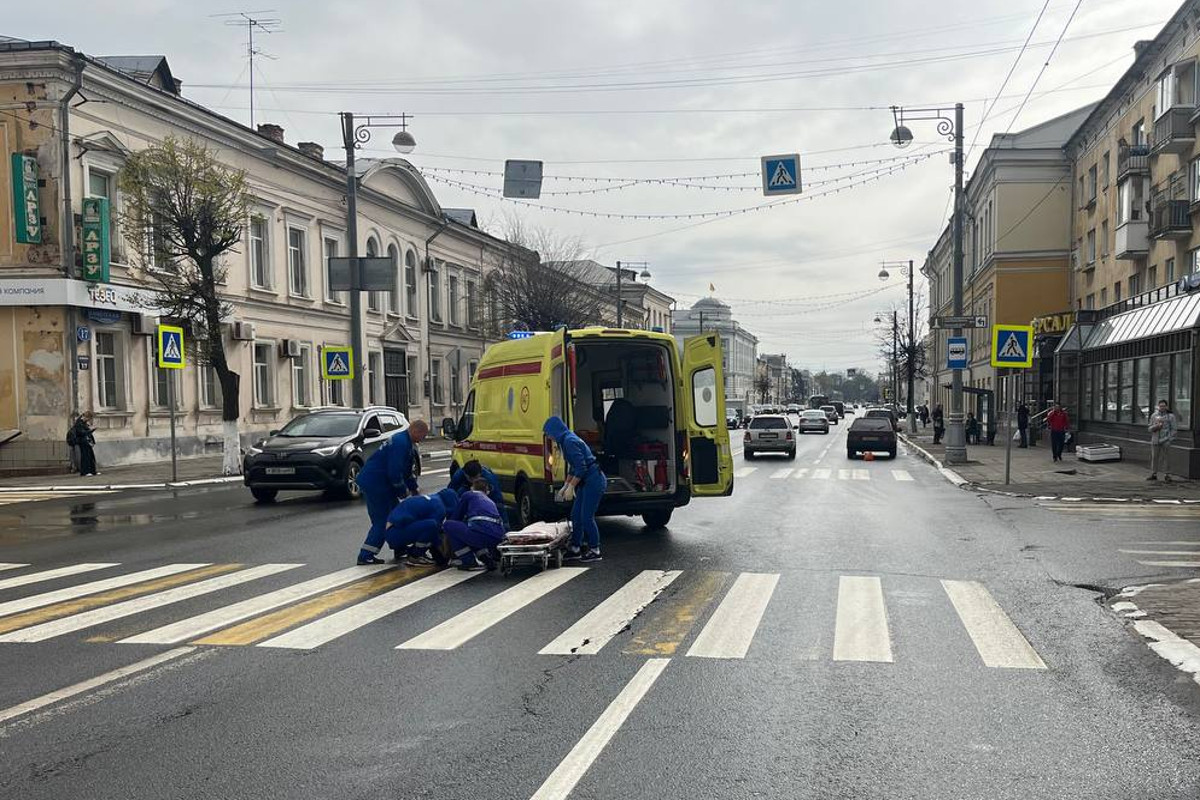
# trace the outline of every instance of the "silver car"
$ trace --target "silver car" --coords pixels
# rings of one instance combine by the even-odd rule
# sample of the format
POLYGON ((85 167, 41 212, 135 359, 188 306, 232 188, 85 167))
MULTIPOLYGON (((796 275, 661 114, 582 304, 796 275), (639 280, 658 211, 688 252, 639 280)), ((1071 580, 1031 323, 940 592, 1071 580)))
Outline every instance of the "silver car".
POLYGON ((784 453, 790 461, 796 457, 796 439, 790 419, 786 415, 762 414, 755 417, 750 423, 745 433, 743 455, 748 460, 761 453, 784 453))
POLYGON ((825 412, 818 409, 810 409, 802 412, 799 420, 798 431, 802 434, 809 431, 813 431, 828 435, 830 429, 829 420, 825 412))

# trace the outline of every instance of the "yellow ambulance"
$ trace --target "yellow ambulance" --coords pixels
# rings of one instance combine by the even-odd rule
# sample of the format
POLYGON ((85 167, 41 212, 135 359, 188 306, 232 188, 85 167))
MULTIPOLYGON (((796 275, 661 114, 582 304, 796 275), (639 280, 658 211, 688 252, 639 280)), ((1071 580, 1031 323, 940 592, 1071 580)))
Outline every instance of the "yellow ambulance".
POLYGON ((557 444, 543 435, 543 424, 550 415, 559 416, 592 448, 609 482, 598 512, 602 515, 640 515, 649 528, 664 527, 675 508, 686 505, 693 496, 729 496, 733 489, 733 463, 725 417, 724 384, 720 338, 715 333, 689 338, 680 349, 671 334, 595 327, 539 333, 494 344, 482 356, 460 419, 448 428, 455 439, 452 470, 475 458, 499 476, 515 528, 536 520, 563 518, 570 508, 553 500, 566 475, 557 444))

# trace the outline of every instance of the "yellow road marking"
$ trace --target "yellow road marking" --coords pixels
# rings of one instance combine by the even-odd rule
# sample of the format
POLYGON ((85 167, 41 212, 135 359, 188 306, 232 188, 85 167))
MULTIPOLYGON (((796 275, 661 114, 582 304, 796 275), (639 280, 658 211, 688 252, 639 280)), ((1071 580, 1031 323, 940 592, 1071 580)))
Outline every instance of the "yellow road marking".
POLYGON ((240 563, 227 564, 217 564, 115 589, 105 592, 55 604, 0 619, 0 633, 6 633, 58 618, 104 606, 115 602, 198 581, 202 579, 234 571, 242 567, 240 563))
POLYGON ((326 593, 299 604, 276 611, 195 640, 191 644, 220 645, 244 645, 253 644, 342 607, 424 577, 437 571, 435 567, 415 568, 409 567, 386 571, 349 585, 326 593))
POLYGON ((673 656, 703 612, 715 601, 717 595, 730 577, 730 572, 699 572, 696 577, 684 584, 676 594, 661 598, 648 616, 644 625, 623 650, 625 654, 656 656, 673 656))

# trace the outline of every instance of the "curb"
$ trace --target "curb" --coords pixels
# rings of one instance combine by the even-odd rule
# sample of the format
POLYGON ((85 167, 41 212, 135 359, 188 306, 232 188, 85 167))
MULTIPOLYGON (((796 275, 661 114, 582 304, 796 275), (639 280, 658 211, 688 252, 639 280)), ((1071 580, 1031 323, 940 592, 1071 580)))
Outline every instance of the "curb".
POLYGON ((238 475, 173 482, 128 484, 99 484, 82 486, 58 485, 11 487, 0 488, 0 494, 24 493, 29 492, 58 492, 82 494, 137 489, 160 490, 197 486, 223 484, 242 481, 242 476, 238 475))
MULTIPOLYGON (((1131 599, 1145 589, 1163 586, 1165 584, 1149 584, 1147 585, 1127 587, 1115 596, 1109 606, 1112 610, 1124 619, 1131 620, 1135 631, 1148 640, 1147 644, 1154 653, 1168 661, 1180 671, 1190 675, 1195 683, 1200 684, 1200 647, 1183 638, 1156 621, 1145 619, 1146 615, 1131 599)), ((1183 583, 1199 583, 1200 578, 1183 581, 1183 583)))
POLYGON ((911 440, 901 432, 900 436, 904 443, 918 454, 921 458, 934 466, 946 479, 959 488, 1013 498, 1030 498, 1040 500, 1054 500, 1066 502, 1119 503, 1180 505, 1200 505, 1200 499, 1151 498, 1136 496, 1121 497, 1105 496, 1045 495, 1037 495, 1030 493, 1015 492, 993 488, 967 480, 957 473, 945 466, 930 453, 911 440))

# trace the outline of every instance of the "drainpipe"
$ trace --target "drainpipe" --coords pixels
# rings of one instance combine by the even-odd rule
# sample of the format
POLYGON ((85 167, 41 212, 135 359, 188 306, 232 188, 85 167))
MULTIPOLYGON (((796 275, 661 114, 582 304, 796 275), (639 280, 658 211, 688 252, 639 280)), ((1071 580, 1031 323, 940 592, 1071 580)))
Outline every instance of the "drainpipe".
POLYGON ((427 379, 425 384, 428 388, 428 422, 431 428, 434 428, 433 411, 434 394, 432 382, 432 345, 431 338, 433 321, 432 316, 433 307, 429 274, 431 269, 430 244, 446 230, 450 223, 444 221, 437 230, 425 240, 425 268, 427 292, 429 307, 426 317, 426 345, 427 367, 426 371, 427 379))
MULTIPOLYGON (((74 54, 71 61, 74 74, 70 87, 60 101, 59 116, 60 150, 60 189, 62 204, 60 235, 64 277, 70 281, 75 278, 75 248, 71 183, 71 162, 69 124, 70 120, 70 102, 81 89, 85 62, 81 56, 74 54)), ((77 314, 75 307, 69 305, 66 310, 68 319, 67 330, 71 383, 71 425, 79 413, 78 339, 76 334, 77 314)))

